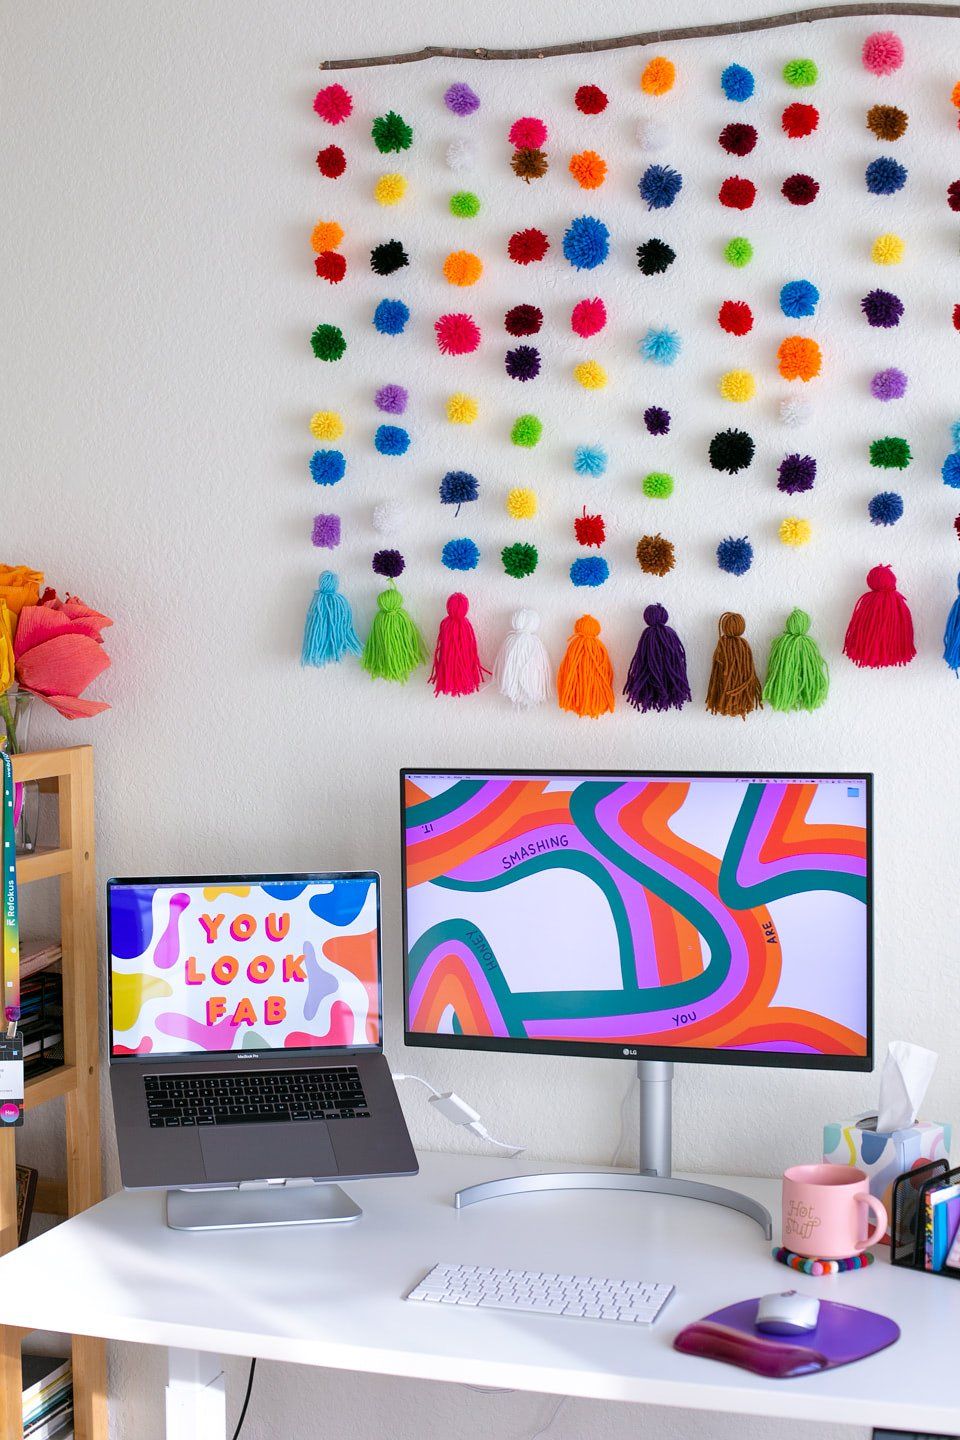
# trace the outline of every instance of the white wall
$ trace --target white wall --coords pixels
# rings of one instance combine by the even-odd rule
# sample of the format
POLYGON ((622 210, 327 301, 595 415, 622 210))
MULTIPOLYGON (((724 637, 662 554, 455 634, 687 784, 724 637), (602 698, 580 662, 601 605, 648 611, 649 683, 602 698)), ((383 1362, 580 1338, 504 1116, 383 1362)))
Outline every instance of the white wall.
MULTIPOLYGON (((0 13, 2 96, 0 294, 7 371, 0 392, 5 560, 30 562, 117 618, 108 645, 115 667, 98 687, 115 708, 89 725, 42 717, 38 743, 91 740, 96 747, 100 874, 374 864, 385 873, 389 1052, 394 1062, 461 1090, 500 1132, 527 1138, 532 1155, 610 1162, 627 1067, 599 1062, 404 1053, 399 1037, 399 964, 395 773, 401 764, 874 768, 878 778, 878 1027, 880 1044, 903 1034, 943 1052, 927 1112, 957 1119, 955 846, 957 695, 933 649, 956 558, 928 525, 897 550, 927 649, 907 675, 855 675, 838 664, 830 707, 812 721, 763 716, 744 725, 707 718, 698 708, 661 724, 622 714, 594 728, 553 711, 521 724, 490 694, 467 710, 435 702, 427 693, 383 694, 356 671, 302 675, 296 664, 298 634, 315 564, 303 537, 304 419, 313 405, 303 351, 317 290, 303 266, 304 229, 315 218, 309 107, 320 58, 429 43, 530 44, 731 16, 721 3, 599 4, 587 15, 570 0, 528 9, 511 3, 325 6, 248 0, 132 6, 119 0, 33 0, 0 13)), ((789 1161, 817 1155, 820 1124, 867 1106, 873 1080, 704 1068, 682 1074, 677 1089, 677 1165, 772 1174, 789 1161)), ((250 1440, 281 1434, 342 1435, 345 1415, 357 1440, 409 1440, 494 1429, 519 1440, 550 1415, 549 1401, 262 1367, 246 1432, 250 1440)), ((554 1436, 633 1434, 638 1424, 677 1437, 800 1433, 798 1427, 733 1424, 574 1403, 552 1428, 554 1436)), ((113 1434, 126 1440, 159 1434, 159 1357, 118 1345, 111 1361, 113 1434)), ((861 536, 850 563, 827 553, 812 562, 836 654, 836 630, 871 553, 861 536)), ((701 694, 710 651, 705 628, 719 607, 715 571, 703 568, 689 596, 696 687, 701 694)), ((458 1137, 431 1127, 418 1094, 404 1098, 420 1145, 449 1147, 458 1137)), ((104 1148, 107 1185, 118 1181, 107 1109, 104 1148)), ((25 1135, 25 1155, 47 1149, 40 1120, 25 1135)), ((241 1367, 230 1365, 232 1395, 237 1398, 241 1367)), ((358 586, 366 615, 372 587, 358 586)))

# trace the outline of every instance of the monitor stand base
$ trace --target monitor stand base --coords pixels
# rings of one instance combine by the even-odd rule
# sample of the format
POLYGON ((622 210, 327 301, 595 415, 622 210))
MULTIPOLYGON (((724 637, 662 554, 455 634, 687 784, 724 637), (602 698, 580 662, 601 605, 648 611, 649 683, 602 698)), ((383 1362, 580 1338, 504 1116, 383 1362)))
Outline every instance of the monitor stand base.
POLYGON ((351 1222, 359 1218, 363 1211, 338 1185, 325 1182, 291 1183, 282 1182, 267 1182, 235 1187, 169 1189, 166 1195, 166 1224, 171 1229, 189 1231, 225 1230, 351 1222))

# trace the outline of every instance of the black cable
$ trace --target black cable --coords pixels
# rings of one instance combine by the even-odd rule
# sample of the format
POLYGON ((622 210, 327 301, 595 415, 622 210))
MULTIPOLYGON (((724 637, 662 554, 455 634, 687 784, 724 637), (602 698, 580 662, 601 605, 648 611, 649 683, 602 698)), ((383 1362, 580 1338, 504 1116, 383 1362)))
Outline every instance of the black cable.
POLYGON ((233 1434, 232 1440, 238 1440, 245 1420, 251 1396, 254 1378, 256 1363, 256 1358, 251 1359, 249 1372, 245 1395, 237 1424, 233 1434))

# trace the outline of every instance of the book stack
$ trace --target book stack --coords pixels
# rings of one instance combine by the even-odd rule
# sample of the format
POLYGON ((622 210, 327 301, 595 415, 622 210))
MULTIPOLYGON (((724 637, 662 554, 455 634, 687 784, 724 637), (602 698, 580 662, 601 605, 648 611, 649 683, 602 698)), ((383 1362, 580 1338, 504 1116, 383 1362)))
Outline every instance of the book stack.
POLYGON ((23 1392, 23 1440, 73 1440, 73 1424, 72 1366, 69 1359, 39 1355, 24 1354, 22 1358, 23 1392))
POLYGON ((20 974, 22 980, 61 960, 62 950, 59 940, 36 937, 31 939, 21 937, 20 950, 20 974))
POLYGON ((62 974, 52 970, 42 970, 23 980, 21 986, 21 1014, 19 1026, 23 1039, 24 1078, 28 1079, 63 1063, 63 1007, 62 974))

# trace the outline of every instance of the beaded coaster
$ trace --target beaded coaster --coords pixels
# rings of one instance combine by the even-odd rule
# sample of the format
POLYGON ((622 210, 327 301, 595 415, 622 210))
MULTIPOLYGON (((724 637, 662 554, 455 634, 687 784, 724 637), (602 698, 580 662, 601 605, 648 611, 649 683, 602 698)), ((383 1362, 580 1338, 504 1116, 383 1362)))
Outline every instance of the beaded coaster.
POLYGON ((875 1262, 875 1256, 868 1251, 849 1257, 838 1259, 820 1259, 799 1255, 784 1247, 774 1247, 772 1254, 776 1261, 802 1273, 815 1276, 829 1275, 863 1269, 875 1262))

